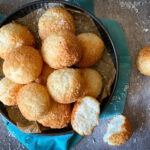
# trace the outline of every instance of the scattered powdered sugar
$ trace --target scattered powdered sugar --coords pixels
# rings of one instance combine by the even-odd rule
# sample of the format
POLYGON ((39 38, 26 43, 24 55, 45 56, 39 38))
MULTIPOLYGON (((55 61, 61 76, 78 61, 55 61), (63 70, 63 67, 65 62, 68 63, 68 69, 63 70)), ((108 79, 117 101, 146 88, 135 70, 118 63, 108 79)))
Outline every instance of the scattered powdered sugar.
POLYGON ((134 145, 136 142, 136 137, 133 141, 134 145))
POLYGON ((148 104, 147 109, 150 110, 150 104, 148 104))
POLYGON ((127 1, 123 2, 120 2, 120 6, 123 8, 125 7, 129 9, 133 9, 136 13, 138 13, 138 9, 137 9, 135 4, 131 2, 125 2, 127 1))
POLYGON ((15 150, 17 150, 26 149, 19 141, 18 144, 15 150))
POLYGON ((131 10, 134 10, 137 14, 139 12, 138 9, 138 7, 140 7, 146 4, 146 6, 149 2, 150 4, 150 1, 144 0, 146 1, 133 1, 135 2, 127 1, 120 1, 120 5, 123 9, 125 7, 131 10))
MULTIPOLYGON (((137 1, 138 2, 134 1, 135 2, 127 1, 120 1, 120 3, 119 3, 121 7, 122 8, 126 8, 134 12, 135 12, 135 14, 139 17, 141 17, 140 15, 142 15, 142 18, 143 17, 144 17, 143 15, 147 15, 146 14, 145 12, 144 14, 144 6, 148 6, 150 3, 150 1, 146 1, 147 0, 143 1, 139 1, 141 2, 137 1)), ((140 20, 141 24, 140 26, 142 27, 143 32, 148 33, 149 33, 149 29, 150 25, 149 27, 150 21, 148 18, 147 20, 141 21, 140 20)), ((136 25, 138 25, 137 22, 136 25)), ((150 19, 150 16, 149 17, 150 19)))
POLYGON ((96 140, 93 136, 92 141, 94 145, 96 142, 96 140))
POLYGON ((144 32, 148 32, 150 30, 146 28, 143 29, 144 32))
POLYGON ((124 86, 124 91, 127 91, 129 89, 129 85, 128 84, 124 86))
POLYGON ((15 137, 9 130, 8 132, 8 136, 11 137, 15 137))

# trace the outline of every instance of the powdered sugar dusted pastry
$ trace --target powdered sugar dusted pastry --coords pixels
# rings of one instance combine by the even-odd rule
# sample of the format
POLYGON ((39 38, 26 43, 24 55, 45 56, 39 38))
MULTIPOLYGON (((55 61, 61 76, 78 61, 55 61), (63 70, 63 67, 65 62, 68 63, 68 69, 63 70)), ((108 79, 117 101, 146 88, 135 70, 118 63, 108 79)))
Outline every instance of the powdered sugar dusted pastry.
POLYGON ((65 9, 58 7, 53 8, 49 9, 40 17, 38 25, 39 33, 40 37, 42 40, 46 38, 50 33, 54 32, 65 31, 65 30, 69 31, 73 33, 75 33, 75 26, 73 18, 69 12, 68 13, 65 9))
POLYGON ((65 103, 70 103, 75 102, 81 95, 82 97, 83 91, 83 82, 81 74, 81 71, 78 69, 64 68, 66 69, 61 69, 57 70, 50 74, 48 78, 47 83, 48 90, 52 98, 57 102, 67 104, 65 103))

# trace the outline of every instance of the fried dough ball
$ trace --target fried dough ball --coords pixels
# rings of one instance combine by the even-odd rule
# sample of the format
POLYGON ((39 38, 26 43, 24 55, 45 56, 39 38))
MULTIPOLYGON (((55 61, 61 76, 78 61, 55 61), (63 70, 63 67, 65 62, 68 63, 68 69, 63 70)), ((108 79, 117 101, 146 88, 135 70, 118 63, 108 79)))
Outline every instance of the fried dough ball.
POLYGON ((73 33, 75 33, 75 24, 73 18, 69 12, 62 8, 56 7, 54 8, 49 9, 40 17, 38 25, 39 33, 40 37, 42 40, 46 38, 50 33, 54 32, 65 31, 65 30, 69 31, 73 33))
POLYGON ((88 67, 94 65, 102 56, 102 54, 104 50, 104 43, 96 34, 90 33, 82 33, 77 36, 77 38, 81 46, 82 46, 83 54, 81 61, 77 64, 77 66, 82 67, 88 67))
POLYGON ((16 97, 18 92, 23 85, 15 83, 8 79, 9 78, 4 77, 4 78, 0 80, 0 101, 4 104, 10 106, 16 105, 17 103, 16 97))
POLYGON ((81 71, 78 69, 64 68, 66 69, 63 69, 57 70, 50 74, 49 78, 48 76, 47 84, 48 90, 51 96, 56 102, 63 103, 70 103, 75 102, 81 95, 82 97, 83 91, 83 82, 81 74, 81 71))
POLYGON ((76 63, 80 61, 82 53, 82 51, 75 35, 70 32, 59 32, 57 33, 53 33, 48 36, 43 42, 41 52, 44 60, 51 68, 58 69, 62 68, 69 67, 76 64, 76 63))
POLYGON ((102 87, 102 75, 101 77, 100 73, 93 69, 87 68, 86 69, 82 69, 84 82, 85 84, 85 95, 91 96, 97 98, 100 93, 101 93, 102 87))
POLYGON ((16 48, 9 53, 6 58, 3 65, 3 71, 6 77, 11 80, 17 83, 21 84, 25 84, 35 80, 39 75, 41 73, 42 67, 42 63, 43 65, 42 59, 38 51, 31 47, 27 46, 24 46, 16 48))
POLYGON ((109 125, 108 123, 107 131, 104 136, 103 140, 105 141, 103 142, 107 142, 110 145, 121 145, 128 141, 132 134, 132 129, 131 125, 129 121, 126 117, 122 115, 119 115, 115 117, 110 121, 109 125))
POLYGON ((53 33, 48 36, 44 41, 42 45, 42 49, 41 52, 44 60, 51 68, 58 69, 62 68, 69 67, 76 64, 76 63, 80 61, 82 53, 82 51, 75 35, 70 32, 60 32, 58 33, 53 33))
POLYGON ((40 119, 46 115, 47 115, 50 108, 50 104, 51 104, 50 98, 47 90, 45 86, 35 83, 30 83, 21 88, 18 93, 17 98, 17 103, 20 110, 22 114, 27 120, 34 121, 40 119))
POLYGON ((24 46, 35 46, 35 40, 33 36, 29 30, 25 26, 12 22, 14 23, 10 23, 1 27, 0 30, 0 57, 4 59, 5 59, 6 55, 13 49, 17 47, 24 46))
POLYGON ((61 104, 54 101, 52 101, 51 107, 47 115, 43 118, 37 121, 43 125, 43 126, 57 129, 66 127, 71 120, 71 115, 72 109, 71 104, 61 104))
POLYGON ((73 108, 72 114, 71 117, 71 121, 72 127, 78 134, 83 135, 88 135, 92 134, 92 133, 94 129, 98 124, 99 122, 100 108, 100 104, 95 98, 88 96, 86 96, 79 99, 78 100, 75 104, 73 108))
POLYGON ((37 83, 44 85, 46 85, 48 76, 54 71, 54 69, 49 67, 48 65, 44 63, 43 66, 41 74, 39 76, 35 81, 37 83))
POLYGON ((150 76, 150 46, 146 46, 148 47, 145 47, 139 51, 137 56, 136 63, 137 67, 140 72, 141 73, 145 75, 150 76))

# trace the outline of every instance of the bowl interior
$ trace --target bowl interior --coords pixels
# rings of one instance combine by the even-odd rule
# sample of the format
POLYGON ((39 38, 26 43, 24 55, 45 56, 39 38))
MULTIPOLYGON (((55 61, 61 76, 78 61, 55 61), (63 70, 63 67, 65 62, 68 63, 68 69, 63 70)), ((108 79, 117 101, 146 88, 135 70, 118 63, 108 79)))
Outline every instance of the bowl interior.
MULTIPOLYGON (((111 95, 103 100, 100 107, 101 107, 101 113, 107 105, 108 105, 111 100, 115 90, 117 84, 118 78, 118 59, 115 47, 111 38, 109 34, 101 22, 94 16, 89 12, 82 8, 77 5, 68 2, 62 1, 48 1, 44 0, 46 1, 38 1, 27 4, 16 10, 9 15, 0 23, 0 27, 3 25, 8 23, 19 18, 21 18, 25 16, 31 12, 42 7, 47 5, 47 3, 61 3, 65 5, 66 7, 75 9, 81 11, 85 13, 89 16, 91 17, 98 29, 104 42, 107 49, 111 56, 111 57, 116 69, 116 76, 114 81, 111 87, 111 95)), ((41 135, 60 135, 69 133, 73 132, 71 125, 70 123, 68 126, 68 127, 61 129, 51 129, 43 132, 41 135)), ((15 125, 9 118, 6 110, 3 104, 0 101, 0 111, 1 113, 7 120, 15 125)))

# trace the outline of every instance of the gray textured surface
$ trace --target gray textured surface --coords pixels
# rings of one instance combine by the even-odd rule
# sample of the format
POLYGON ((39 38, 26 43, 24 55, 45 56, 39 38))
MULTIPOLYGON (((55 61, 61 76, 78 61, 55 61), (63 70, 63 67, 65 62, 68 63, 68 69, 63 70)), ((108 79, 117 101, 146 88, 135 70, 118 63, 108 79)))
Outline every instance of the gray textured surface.
MULTIPOLYGON (((117 150, 149 150, 150 148, 149 142, 150 134, 150 128, 149 130, 150 122, 150 78, 142 75, 137 71, 135 63, 136 55, 139 49, 145 46, 150 45, 150 2, 145 0, 131 0, 133 1, 123 0, 95 0, 95 11, 97 17, 102 17, 117 20, 121 25, 124 31, 129 47, 132 60, 132 69, 130 87, 127 98, 125 108, 124 114, 128 117, 132 124, 133 128, 133 135, 127 143, 120 147, 109 146, 103 142, 103 136, 105 132, 109 120, 102 120, 99 125, 95 130, 93 134, 82 139, 79 144, 78 144, 72 149, 81 150, 85 149, 88 150, 110 150, 108 149, 117 150)), ((0 117, 0 149, 20 150, 27 149, 9 133, 5 127, 0 117)), ((0 13, 8 14, 10 12, 14 9, 23 4, 34 0, 10 0, 4 1, 6 0, 0 0, 0 13)))

